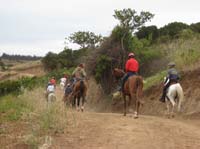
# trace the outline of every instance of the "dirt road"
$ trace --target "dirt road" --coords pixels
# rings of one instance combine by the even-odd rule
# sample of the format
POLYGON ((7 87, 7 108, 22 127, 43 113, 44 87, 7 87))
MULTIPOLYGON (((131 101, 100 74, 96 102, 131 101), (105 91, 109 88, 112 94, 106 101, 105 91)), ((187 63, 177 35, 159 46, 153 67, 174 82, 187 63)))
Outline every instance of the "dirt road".
POLYGON ((79 149, 77 148, 86 149, 97 149, 95 148, 104 149, 127 149, 131 148, 136 149, 161 149, 200 149, 200 131, 198 127, 175 120, 148 116, 142 116, 138 119, 133 119, 135 118, 129 116, 125 117, 120 114, 116 114, 102 113, 103 114, 95 113, 80 113, 76 112, 74 115, 74 122, 71 122, 75 125, 72 125, 66 130, 64 134, 58 136, 54 136, 52 143, 51 148, 65 149, 66 148, 79 149))

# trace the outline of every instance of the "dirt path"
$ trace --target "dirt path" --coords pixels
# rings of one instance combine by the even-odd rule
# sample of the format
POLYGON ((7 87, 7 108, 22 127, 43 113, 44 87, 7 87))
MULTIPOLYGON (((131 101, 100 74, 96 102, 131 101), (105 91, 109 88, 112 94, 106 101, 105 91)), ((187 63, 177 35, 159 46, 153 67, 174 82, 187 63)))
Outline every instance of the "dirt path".
POLYGON ((86 149, 90 148, 113 149, 129 148, 144 149, 148 148, 149 149, 173 149, 171 148, 180 149, 196 149, 200 148, 200 131, 198 127, 174 120, 171 120, 148 116, 142 116, 138 119, 134 119, 130 116, 124 117, 120 114, 116 114, 102 113, 103 114, 95 113, 78 113, 73 113, 75 118, 74 125, 72 125, 66 130, 64 134, 58 136, 54 136, 53 139, 51 148, 65 149, 66 148, 78 149, 79 148, 86 149))
MULTIPOLYGON (((189 122, 181 121, 173 119, 169 119, 157 117, 141 115, 139 119, 135 119, 129 115, 125 117, 120 114, 107 113, 77 112, 73 110, 68 111, 70 121, 63 134, 52 136, 51 149, 67 149, 65 148, 74 149, 130 149, 128 148, 135 149, 161 149, 200 149, 200 130, 198 125, 194 125, 189 122)), ((58 91, 57 93, 59 94, 62 92, 58 91)))

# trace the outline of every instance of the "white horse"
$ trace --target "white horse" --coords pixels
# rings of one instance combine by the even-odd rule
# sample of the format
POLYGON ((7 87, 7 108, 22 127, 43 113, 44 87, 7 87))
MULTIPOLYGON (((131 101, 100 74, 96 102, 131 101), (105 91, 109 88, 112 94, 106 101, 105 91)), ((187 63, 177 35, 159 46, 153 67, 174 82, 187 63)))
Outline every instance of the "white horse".
POLYGON ((60 86, 61 90, 65 91, 64 90, 66 84, 66 80, 67 81, 65 77, 64 77, 60 79, 60 86))
POLYGON ((60 89, 63 90, 64 90, 65 84, 65 82, 60 82, 60 89))
POLYGON ((50 104, 56 101, 56 97, 54 92, 48 94, 47 103, 48 108, 50 104))
POLYGON ((170 87, 169 87, 166 95, 165 100, 167 106, 168 116, 174 117, 174 108, 177 104, 178 108, 178 112, 182 111, 181 110, 181 103, 183 102, 184 98, 183 90, 180 84, 178 83, 170 85, 170 87), (171 106, 171 113, 170 110, 170 104, 171 106))

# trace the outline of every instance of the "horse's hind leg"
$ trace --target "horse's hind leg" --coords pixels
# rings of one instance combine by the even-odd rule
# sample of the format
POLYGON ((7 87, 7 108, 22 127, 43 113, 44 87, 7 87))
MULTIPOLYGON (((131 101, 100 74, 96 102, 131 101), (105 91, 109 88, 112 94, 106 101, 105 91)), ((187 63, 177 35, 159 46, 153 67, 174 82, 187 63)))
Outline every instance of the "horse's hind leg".
POLYGON ((139 111, 140 105, 140 101, 136 100, 136 111, 134 117, 134 118, 138 118, 139 111))
POLYGON ((78 112, 80 110, 79 106, 80 108, 80 97, 75 98, 77 99, 76 102, 77 107, 76 105, 76 108, 78 112))
POLYGON ((173 99, 170 95, 169 98, 169 99, 172 105, 172 109, 170 115, 172 117, 174 117, 174 108, 176 104, 174 100, 174 97, 173 99))
POLYGON ((83 113, 84 108, 85 96, 82 97, 81 106, 81 110, 83 113))
POLYGON ((126 97, 127 96, 123 95, 124 103, 124 116, 126 116, 126 97))
POLYGON ((170 118, 170 105, 168 104, 170 104, 168 100, 165 100, 167 109, 167 117, 170 118))

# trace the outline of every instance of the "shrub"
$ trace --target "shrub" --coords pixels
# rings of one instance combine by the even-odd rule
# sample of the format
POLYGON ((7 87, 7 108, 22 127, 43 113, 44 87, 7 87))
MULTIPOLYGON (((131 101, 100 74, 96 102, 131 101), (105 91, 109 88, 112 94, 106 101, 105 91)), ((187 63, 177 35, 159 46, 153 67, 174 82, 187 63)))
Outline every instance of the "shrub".
POLYGON ((100 81, 103 75, 104 77, 111 68, 111 64, 110 66, 111 63, 111 60, 108 56, 104 55, 101 55, 97 60, 97 62, 95 72, 95 78, 97 82, 101 82, 100 81))

